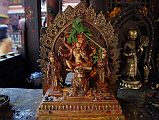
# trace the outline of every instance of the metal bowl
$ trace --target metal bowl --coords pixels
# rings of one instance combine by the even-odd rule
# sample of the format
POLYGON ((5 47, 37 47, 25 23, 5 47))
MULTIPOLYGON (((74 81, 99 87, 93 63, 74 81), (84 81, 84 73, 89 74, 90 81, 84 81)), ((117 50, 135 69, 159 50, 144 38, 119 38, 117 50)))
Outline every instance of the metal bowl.
POLYGON ((0 110, 3 106, 4 107, 8 105, 9 105, 10 100, 9 96, 5 95, 0 95, 0 110))

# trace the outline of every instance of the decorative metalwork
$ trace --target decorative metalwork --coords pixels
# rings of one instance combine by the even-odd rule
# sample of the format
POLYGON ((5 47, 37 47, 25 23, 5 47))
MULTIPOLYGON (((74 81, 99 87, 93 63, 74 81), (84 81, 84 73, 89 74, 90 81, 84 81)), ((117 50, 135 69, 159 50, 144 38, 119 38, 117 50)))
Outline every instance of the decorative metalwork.
MULTIPOLYGON (((123 9, 119 15, 112 19, 113 27, 118 30, 119 36, 119 48, 121 49, 120 53, 121 53, 123 52, 124 44, 127 40, 127 39, 126 35, 128 30, 131 28, 136 29, 138 34, 138 39, 136 42, 138 48, 141 44, 143 44, 141 39, 146 38, 146 39, 149 38, 149 43, 147 47, 144 47, 144 54, 142 55, 142 59, 139 64, 140 65, 139 69, 141 77, 140 80, 147 82, 148 80, 148 74, 151 72, 149 71, 150 69, 152 74, 153 73, 152 68, 153 60, 152 60, 154 53, 153 54, 154 48, 154 44, 153 46, 154 40, 154 19, 153 17, 146 7, 141 6, 137 4, 130 4, 132 5, 128 7, 123 9), (143 71, 143 68, 142 67, 145 66, 143 71), (148 67, 150 68, 147 68, 148 67)), ((141 83, 136 82, 132 82, 132 84, 131 85, 129 81, 128 83, 122 82, 121 85, 123 89, 123 87, 127 88, 136 89, 141 87, 141 83)), ((123 59, 121 54, 120 55, 120 59, 123 59)), ((122 67, 120 67, 119 71, 121 71, 122 67)), ((121 63, 119 64, 122 66, 123 66, 121 63)))
MULTIPOLYGON (((47 52, 51 51, 51 49, 53 50, 55 45, 57 41, 57 39, 64 30, 71 25, 71 18, 82 17, 87 23, 91 25, 100 32, 101 35, 103 36, 109 51, 111 52, 110 57, 112 59, 112 63, 110 63, 114 66, 111 69, 113 75, 112 76, 112 82, 114 82, 116 81, 118 77, 116 74, 116 73, 118 70, 119 65, 119 61, 117 60, 119 56, 119 49, 118 51, 117 46, 118 40, 117 35, 114 34, 114 30, 110 23, 111 22, 107 22, 103 14, 101 13, 96 16, 96 14, 92 8, 93 7, 88 7, 87 9, 83 3, 82 4, 78 4, 74 9, 72 7, 68 6, 68 7, 63 13, 59 13, 56 17, 54 23, 50 24, 47 29, 45 33, 42 34, 40 44, 41 42, 40 53, 40 61, 42 69, 44 70, 47 68, 43 67, 47 64, 47 52), (73 14, 68 14, 71 13, 73 14)), ((44 77, 43 76, 44 84, 46 78, 44 77)), ((45 71, 43 71, 45 77, 45 71)), ((45 87, 44 90, 45 91, 46 91, 45 87)))
POLYGON ((50 23, 46 30, 41 36, 40 45, 40 60, 39 60, 43 74, 43 87, 45 95, 43 100, 41 104, 38 109, 37 116, 38 119, 48 119, 46 118, 55 119, 76 119, 80 118, 87 119, 93 118, 100 119, 124 119, 121 108, 118 102, 114 96, 110 92, 108 88, 108 83, 106 83, 106 79, 111 84, 115 83, 118 79, 117 73, 119 68, 119 49, 117 48, 118 44, 118 38, 114 31, 113 27, 110 22, 107 21, 101 11, 97 16, 92 7, 86 7, 84 3, 79 3, 75 8, 69 7, 62 13, 58 13, 53 23, 50 23), (71 38, 72 41, 66 40, 72 31, 75 19, 77 23, 81 23, 83 27, 83 32, 76 35, 73 39, 71 38), (71 87, 63 86, 66 75, 69 71, 73 72, 73 78, 71 80, 71 87), (91 38, 84 33, 88 29, 88 33, 92 34, 91 38), (92 58, 96 56, 96 61, 92 58), (72 43, 76 39, 78 40, 72 43), (76 112, 79 114, 73 114, 76 112), (72 42, 69 44, 67 43, 72 42), (68 59, 66 58, 71 57, 68 59))

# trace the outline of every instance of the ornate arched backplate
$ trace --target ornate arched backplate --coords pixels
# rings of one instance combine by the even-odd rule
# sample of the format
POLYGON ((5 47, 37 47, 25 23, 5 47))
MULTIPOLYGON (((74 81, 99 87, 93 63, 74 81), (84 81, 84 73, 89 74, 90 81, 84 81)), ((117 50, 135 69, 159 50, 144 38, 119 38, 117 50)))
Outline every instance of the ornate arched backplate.
MULTIPOLYGON (((114 30, 112 25, 106 20, 104 14, 103 16, 102 12, 97 15, 96 14, 91 6, 87 8, 86 7, 84 3, 79 3, 74 9, 70 6, 68 6, 66 10, 63 12, 58 14, 55 19, 53 23, 50 23, 46 30, 42 33, 40 43, 40 61, 41 67, 43 74, 43 84, 44 94, 49 87, 46 80, 47 73, 45 72, 47 71, 48 55, 49 52, 54 52, 57 61, 60 62, 61 66, 61 75, 64 80, 67 72, 65 70, 66 66, 61 56, 58 55, 58 51, 60 47, 64 47, 63 43, 64 35, 64 34, 69 32, 71 28, 72 20, 77 18, 81 18, 85 27, 89 29, 92 35, 91 39, 92 39, 98 44, 104 48, 106 48, 107 54, 108 52, 109 65, 111 72, 110 83, 111 83, 115 82, 118 78, 117 72, 119 67, 119 63, 118 59, 119 55, 119 51, 117 48, 118 42, 117 44, 118 39, 117 35, 114 34, 114 30)), ((96 44, 90 42, 93 47, 96 44)))
MULTIPOLYGON (((154 48, 155 30, 155 25, 153 16, 151 14, 147 8, 139 5, 137 4, 132 4, 128 7, 123 9, 119 15, 112 19, 113 26, 117 31, 119 35, 119 48, 121 49, 120 53, 121 57, 119 58, 122 59, 122 55, 124 44, 127 40, 127 35, 126 37, 127 31, 131 28, 136 29, 138 33, 138 41, 136 42, 137 46, 141 45, 140 37, 145 36, 149 38, 149 41, 148 46, 144 48, 144 53, 141 57, 142 60, 141 61, 139 65, 141 73, 142 79, 144 79, 143 67, 146 63, 146 65, 150 66, 151 62, 153 62, 152 60, 154 53, 153 54, 154 48)), ((122 68, 123 67, 120 67, 120 72, 122 68)), ((120 65, 121 66, 123 66, 121 62, 120 65)))
POLYGON ((134 27, 134 28, 138 29, 139 34, 142 35, 147 36, 149 37, 151 42, 150 41, 151 46, 149 47, 153 47, 153 45, 155 30, 154 32, 155 26, 154 19, 152 15, 146 7, 143 7, 137 4, 132 4, 132 5, 122 10, 122 11, 118 16, 117 15, 115 19, 113 19, 112 24, 115 29, 119 30, 119 43, 121 43, 121 41, 125 39, 125 35, 127 30, 130 28, 134 27))

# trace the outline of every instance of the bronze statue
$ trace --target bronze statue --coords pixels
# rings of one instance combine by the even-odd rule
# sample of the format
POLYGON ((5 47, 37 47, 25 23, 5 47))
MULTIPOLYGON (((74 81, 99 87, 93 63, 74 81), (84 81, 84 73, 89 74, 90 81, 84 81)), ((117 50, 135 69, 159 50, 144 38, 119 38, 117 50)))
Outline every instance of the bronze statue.
POLYGON ((108 84, 106 80, 108 79, 106 78, 110 78, 111 73, 109 68, 108 61, 107 57, 108 57, 106 49, 102 49, 101 53, 97 56, 99 56, 98 59, 97 63, 97 67, 98 81, 97 80, 98 89, 100 89, 100 91, 104 91, 108 89, 107 88, 108 84))
POLYGON ((63 81, 61 76, 60 75, 60 66, 59 62, 55 61, 55 57, 53 52, 49 52, 48 55, 49 62, 47 66, 47 76, 48 80, 47 78, 47 84, 51 86, 53 91, 57 91, 59 87, 59 82, 62 82, 63 81))
POLYGON ((95 81, 94 84, 96 84, 97 88, 92 88, 100 91, 104 91, 107 90, 106 77, 106 76, 109 77, 110 75, 110 70, 108 66, 107 52, 105 48, 103 48, 98 45, 101 48, 95 49, 97 48, 91 48, 90 52, 86 50, 86 38, 84 34, 83 33, 81 34, 77 34, 77 41, 70 44, 65 40, 63 42, 65 46, 69 51, 70 52, 66 54, 62 52, 62 48, 59 48, 59 53, 60 55, 65 57, 66 61, 66 64, 68 68, 67 71, 70 71, 74 73, 74 76, 72 82, 73 92, 74 94, 72 95, 77 95, 79 96, 86 95, 90 94, 89 87, 88 89, 90 79, 98 79, 93 81, 95 81), (93 57, 96 56, 97 58, 95 62, 93 61, 93 57))
MULTIPOLYGON (((123 53, 123 60, 125 60, 124 63, 122 67, 123 67, 121 71, 122 79, 124 80, 123 84, 124 82, 123 86, 127 88, 132 88, 136 89, 142 86, 140 82, 142 78, 140 74, 139 67, 138 69, 138 65, 140 61, 141 60, 139 60, 143 52, 144 46, 145 48, 148 44, 149 40, 145 37, 141 37, 141 38, 139 42, 141 43, 137 46, 137 40, 138 34, 137 30, 132 28, 133 29, 129 29, 127 33, 128 41, 124 44, 123 53)), ((144 78, 142 79, 148 79, 149 71, 148 72, 148 67, 146 63, 144 63, 144 68, 143 66, 144 72, 144 78)))
MULTIPOLYGON (((50 41, 48 46, 52 47, 46 52, 54 52, 54 62, 52 61, 52 57, 49 57, 48 72, 47 76, 45 71, 44 80, 50 78, 53 82, 55 86, 59 84, 59 78, 60 74, 65 80, 69 74, 66 74, 71 72, 72 76, 68 79, 71 84, 70 86, 57 87, 60 89, 59 92, 54 90, 49 97, 53 97, 52 101, 45 99, 43 100, 38 109, 37 118, 44 119, 95 119, 124 119, 122 112, 121 107, 115 97, 111 95, 110 91, 104 90, 108 85, 104 86, 106 81, 106 77, 109 77, 108 73, 109 69, 106 69, 110 67, 112 77, 110 77, 109 84, 116 81, 118 76, 116 73, 119 67, 118 60, 118 55, 114 53, 119 51, 116 46, 117 41, 117 37, 114 33, 114 30, 110 22, 106 23, 107 20, 105 19, 103 14, 101 13, 98 15, 99 17, 95 19, 89 16, 90 14, 92 17, 91 7, 87 10, 88 15, 84 13, 87 12, 82 6, 78 6, 73 13, 68 11, 73 18, 67 15, 69 14, 60 14, 63 15, 59 18, 57 14, 56 22, 50 23, 53 25, 52 27, 48 26, 46 33, 47 38, 43 39, 43 41, 47 42, 49 37, 50 41), (60 64, 60 71, 57 62, 61 63, 60 64), (68 19, 63 21, 63 17, 68 19), (68 33, 69 37, 68 35, 62 33, 68 33), (57 27, 60 25, 61 23, 61 27, 57 27), (111 54, 108 53, 111 51, 111 54), (53 24, 56 23, 56 25, 53 24), (94 47, 94 49, 91 48, 94 47), (111 48, 111 50, 108 49, 111 48)), ((46 63, 46 54, 42 54, 45 55, 42 60, 46 63)), ((44 96, 47 97, 48 95, 48 90, 44 96)), ((45 69, 46 66, 47 65, 42 63, 45 69)), ((50 88, 51 91, 51 85, 50 88)))
POLYGON ((130 81, 136 81, 137 71, 138 71, 137 66, 137 56, 136 45, 137 31, 133 29, 130 29, 128 32, 128 40, 125 44, 123 50, 124 48, 123 52, 123 56, 126 58, 126 62, 122 70, 122 74, 125 75, 127 80, 130 81))
POLYGON ((86 49, 85 50, 86 44, 86 39, 84 35, 82 34, 78 34, 77 37, 78 41, 71 44, 68 44, 67 41, 64 40, 63 42, 67 49, 69 49, 69 53, 67 54, 62 53, 61 50, 62 48, 59 49, 59 54, 65 57, 69 57, 69 59, 66 59, 66 62, 68 69, 65 70, 73 72, 75 73, 74 77, 72 81, 72 86, 74 90, 74 95, 81 95, 86 94, 87 88, 86 90, 87 86, 86 83, 88 83, 88 81, 85 75, 85 72, 88 71, 92 70, 92 67, 93 65, 89 59, 86 49), (80 93, 77 92, 80 91, 80 93))
MULTIPOLYGON (((148 82, 149 75, 151 68, 152 70, 151 64, 151 62, 150 64, 152 57, 151 59, 151 55, 149 55, 148 58, 145 58, 144 63, 144 78, 143 78, 145 83, 148 82)), ((143 49, 147 47, 149 42, 149 38, 144 36, 142 36, 140 40, 141 45, 140 46, 140 52, 141 50, 140 55, 143 53, 143 49)))
POLYGON ((102 51, 99 55, 99 57, 97 63, 97 67, 99 71, 98 70, 99 74, 99 81, 102 81, 100 82, 105 83, 105 77, 110 77, 111 73, 110 69, 108 63, 109 65, 108 60, 108 55, 106 49, 102 49, 102 51))
MULTIPOLYGON (((67 41, 64 40, 64 44, 70 51, 68 52, 71 52, 67 54, 68 57, 69 55, 69 59, 66 60, 66 63, 69 69, 66 70, 71 71, 72 71, 77 67, 83 67, 88 70, 91 70, 92 68, 92 63, 89 61, 88 56, 85 49, 86 43, 86 39, 84 35, 80 34, 78 36, 77 34, 78 41, 74 43, 71 44, 73 45, 69 45, 67 42, 67 41), (74 61, 71 60, 74 59, 74 61)), ((60 55, 64 56, 65 57, 66 55, 62 54, 60 50, 61 48, 59 50, 60 55)))

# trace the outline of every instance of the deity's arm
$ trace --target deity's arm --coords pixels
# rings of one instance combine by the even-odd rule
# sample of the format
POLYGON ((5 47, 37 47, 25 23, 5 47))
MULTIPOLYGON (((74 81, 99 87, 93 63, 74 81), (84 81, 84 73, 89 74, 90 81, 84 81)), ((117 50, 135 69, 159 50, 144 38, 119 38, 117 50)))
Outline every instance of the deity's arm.
POLYGON ((58 50, 58 53, 62 56, 66 58, 67 57, 72 57, 68 59, 71 59, 72 58, 73 46, 71 46, 66 42, 68 41, 64 40, 63 43, 65 47, 69 50, 69 53, 66 53, 66 50, 62 49, 61 45, 58 50))
POLYGON ((103 47, 101 57, 104 67, 105 65, 105 69, 108 77, 109 76, 111 75, 111 71, 110 71, 108 58, 107 54, 107 50, 104 48, 103 47))
POLYGON ((52 53, 50 51, 48 54, 48 61, 46 71, 46 76, 48 79, 51 73, 51 60, 52 56, 51 58, 52 53))
POLYGON ((96 53, 96 48, 92 47, 91 46, 92 51, 89 55, 90 58, 94 56, 93 55, 97 54, 96 53))
POLYGON ((129 43, 125 43, 123 50, 123 55, 127 57, 134 55, 133 54, 133 52, 132 51, 128 52, 128 48, 129 50, 131 48, 131 44, 129 43))
POLYGON ((103 49, 102 50, 101 58, 104 59, 106 58, 107 54, 107 52, 105 48, 103 49))
POLYGON ((71 47, 67 42, 65 38, 65 36, 63 41, 62 41, 66 48, 70 49, 71 47))
POLYGON ((87 52, 83 50, 82 54, 81 52, 81 56, 87 63, 89 59, 88 60, 88 55, 85 53, 87 52))
POLYGON ((142 36, 140 39, 140 44, 137 50, 139 52, 140 50, 142 54, 144 47, 147 47, 149 42, 149 38, 148 37, 142 36))
POLYGON ((61 65, 58 61, 56 64, 56 73, 59 81, 62 82, 63 82, 63 80, 60 73, 61 65))

